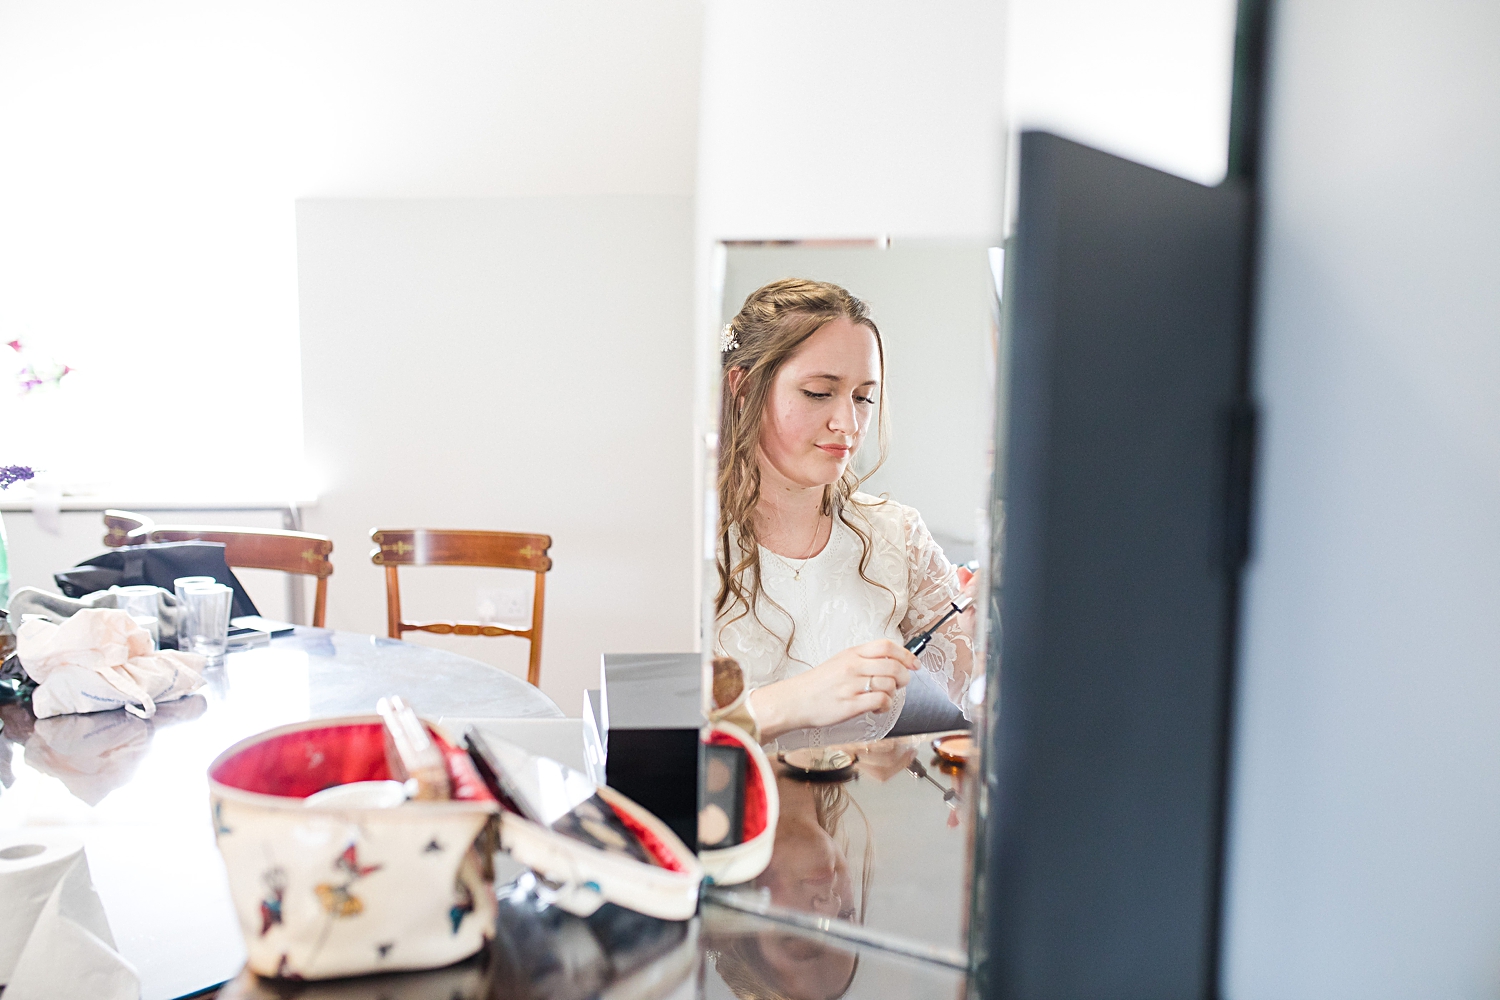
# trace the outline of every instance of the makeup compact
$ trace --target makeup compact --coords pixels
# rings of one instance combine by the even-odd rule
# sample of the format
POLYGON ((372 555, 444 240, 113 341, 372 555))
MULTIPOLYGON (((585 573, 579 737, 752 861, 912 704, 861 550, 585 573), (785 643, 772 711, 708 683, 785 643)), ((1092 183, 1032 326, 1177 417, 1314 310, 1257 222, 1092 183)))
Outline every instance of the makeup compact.
POLYGON ((935 739, 932 745, 936 754, 943 762, 956 766, 963 766, 978 754, 971 736, 965 734, 955 734, 935 739))
POLYGON ((698 841, 698 850, 729 847, 741 843, 744 823, 747 758, 746 750, 736 745, 700 743, 698 841))
POLYGON ((789 770, 793 777, 813 781, 843 781, 853 776, 858 757, 855 753, 838 748, 808 747, 779 753, 778 758, 789 770))

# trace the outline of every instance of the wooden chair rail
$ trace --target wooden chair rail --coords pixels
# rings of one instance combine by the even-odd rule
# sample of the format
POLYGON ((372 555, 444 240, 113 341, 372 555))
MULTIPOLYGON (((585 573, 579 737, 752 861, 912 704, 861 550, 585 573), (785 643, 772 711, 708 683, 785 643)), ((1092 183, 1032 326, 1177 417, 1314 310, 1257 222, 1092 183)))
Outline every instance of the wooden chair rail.
POLYGON ((376 565, 430 566, 435 565, 507 568, 546 572, 552 567, 547 552, 553 542, 549 535, 466 530, 378 529, 370 534, 377 547, 370 555, 376 565))
POLYGON ((529 639, 533 637, 533 629, 513 629, 486 623, 435 621, 431 622, 409 622, 403 621, 399 623, 400 632, 423 631, 438 634, 453 634, 467 636, 484 636, 488 637, 515 636, 529 639))
POLYGON ((552 541, 548 535, 472 530, 401 529, 373 529, 370 536, 376 547, 371 552, 371 563, 385 568, 388 628, 388 635, 395 640, 412 631, 471 636, 513 636, 529 640, 528 680, 534 687, 539 685, 545 586, 545 575, 553 566, 548 554, 552 541), (439 621, 431 622, 410 622, 402 621, 398 572, 400 566, 465 566, 525 570, 535 573, 531 627, 525 630, 484 623, 439 621))
POLYGON ((102 515, 106 530, 102 544, 112 548, 145 543, 150 530, 155 526, 151 519, 135 513, 116 509, 106 509, 102 515))
POLYGON ((269 569, 323 578, 332 575, 333 567, 328 558, 333 549, 332 540, 324 536, 300 532, 229 528, 213 526, 173 525, 156 527, 149 532, 150 542, 192 541, 197 540, 223 543, 226 547, 226 561, 232 566, 269 569))
POLYGON ((225 545, 225 562, 228 567, 266 569, 313 577, 317 579, 312 620, 314 627, 324 627, 326 617, 327 579, 334 573, 330 558, 334 543, 326 536, 287 530, 227 527, 212 525, 158 525, 146 516, 127 511, 110 509, 104 512, 105 533, 104 544, 113 548, 154 542, 199 541, 217 542, 225 545))

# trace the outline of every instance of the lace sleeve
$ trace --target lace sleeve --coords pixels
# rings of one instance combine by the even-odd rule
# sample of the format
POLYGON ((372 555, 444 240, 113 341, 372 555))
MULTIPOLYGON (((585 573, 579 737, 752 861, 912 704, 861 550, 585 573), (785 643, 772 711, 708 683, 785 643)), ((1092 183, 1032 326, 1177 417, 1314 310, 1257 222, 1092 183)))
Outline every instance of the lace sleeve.
MULTIPOLYGON (((926 628, 948 610, 950 603, 961 595, 962 590, 957 573, 931 535, 916 510, 907 507, 904 511, 904 531, 908 562, 908 610, 900 626, 903 637, 909 638, 926 628)), ((974 645, 966 623, 972 615, 953 618, 935 634, 919 658, 919 663, 942 683, 951 701, 963 709, 966 719, 970 714, 965 696, 971 682, 974 663, 974 645)))

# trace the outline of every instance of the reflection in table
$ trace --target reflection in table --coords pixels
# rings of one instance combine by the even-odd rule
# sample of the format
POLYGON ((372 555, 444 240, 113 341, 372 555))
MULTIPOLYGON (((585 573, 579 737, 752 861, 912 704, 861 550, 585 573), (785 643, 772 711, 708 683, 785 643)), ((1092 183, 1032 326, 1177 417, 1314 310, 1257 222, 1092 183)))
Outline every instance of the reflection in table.
POLYGON ((854 775, 845 781, 804 781, 777 762, 780 815, 771 863, 761 876, 745 885, 710 888, 707 896, 724 906, 899 949, 956 966, 965 965, 972 817, 968 773, 939 761, 931 746, 938 733, 839 745, 859 756, 854 775))
POLYGON ((141 721, 120 710, 39 720, 23 705, 0 705, 0 835, 11 839, 24 829, 27 840, 74 839, 84 842, 89 865, 119 949, 141 974, 144 1000, 184 996, 225 981, 237 973, 246 958, 208 816, 206 770, 213 758, 236 741, 271 727, 317 717, 371 713, 379 696, 400 693, 423 717, 558 718, 563 713, 540 691, 498 668, 448 652, 382 638, 301 627, 266 647, 230 654, 222 667, 209 668, 206 687, 195 696, 159 706, 153 720, 141 721))
POLYGON ((883 1000, 890 997, 961 998, 966 982, 963 971, 765 920, 707 903, 698 918, 687 922, 662 922, 607 904, 589 918, 573 917, 543 903, 529 874, 501 891, 497 938, 487 953, 446 969, 315 983, 265 981, 245 971, 224 990, 218 1000, 532 1000, 583 1000, 594 997, 639 1000, 744 1000, 781 996, 790 1000, 883 1000))

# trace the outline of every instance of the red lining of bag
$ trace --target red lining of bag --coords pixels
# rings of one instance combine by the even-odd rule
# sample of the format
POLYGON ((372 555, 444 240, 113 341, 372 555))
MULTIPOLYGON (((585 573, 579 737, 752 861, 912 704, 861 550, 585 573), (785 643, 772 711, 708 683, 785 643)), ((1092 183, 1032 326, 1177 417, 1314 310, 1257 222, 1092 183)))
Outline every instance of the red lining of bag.
POLYGON ((612 809, 624 825, 632 832, 643 847, 667 869, 679 873, 686 873, 687 869, 680 859, 668 847, 666 843, 644 824, 626 811, 609 802, 612 809))
MULTIPOLYGON (((211 771, 211 777, 222 784, 253 793, 301 799, 338 784, 391 779, 386 759, 383 723, 371 722, 303 729, 273 736, 243 749, 211 771)), ((464 801, 495 801, 464 751, 453 746, 429 727, 429 732, 445 754, 453 799, 464 801)))
POLYGON ((739 747, 746 752, 746 779, 742 844, 759 835, 766 829, 767 811, 767 798, 762 776, 754 758, 739 739, 725 732, 714 730, 709 733, 708 742, 713 745, 726 745, 739 747))

